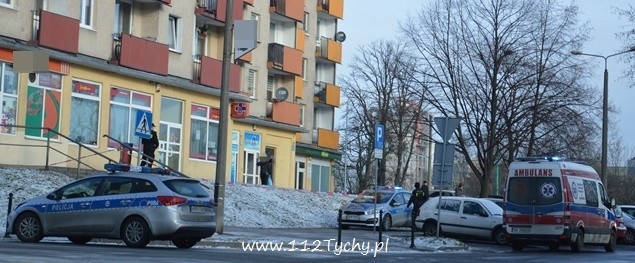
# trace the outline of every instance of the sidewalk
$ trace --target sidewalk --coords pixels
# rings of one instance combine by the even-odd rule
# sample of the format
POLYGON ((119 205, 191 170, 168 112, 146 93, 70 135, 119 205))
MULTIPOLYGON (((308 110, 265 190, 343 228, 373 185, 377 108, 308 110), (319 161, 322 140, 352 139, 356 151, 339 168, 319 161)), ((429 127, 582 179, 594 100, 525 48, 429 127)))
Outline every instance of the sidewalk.
MULTIPOLYGON (((338 239, 338 230, 334 228, 302 228, 298 229, 278 228, 260 228, 226 227, 223 234, 216 233, 210 238, 205 239, 198 243, 198 246, 223 247, 229 248, 244 249, 250 245, 258 243, 263 245, 267 243, 280 244, 287 249, 309 249, 333 250, 338 239)), ((406 228, 382 232, 381 244, 378 231, 373 232, 372 228, 350 228, 341 232, 341 243, 340 248, 345 248, 362 245, 387 251, 425 251, 425 252, 466 250, 470 248, 461 242, 448 238, 426 237, 419 232, 415 232, 415 247, 411 249, 411 232, 406 228)))

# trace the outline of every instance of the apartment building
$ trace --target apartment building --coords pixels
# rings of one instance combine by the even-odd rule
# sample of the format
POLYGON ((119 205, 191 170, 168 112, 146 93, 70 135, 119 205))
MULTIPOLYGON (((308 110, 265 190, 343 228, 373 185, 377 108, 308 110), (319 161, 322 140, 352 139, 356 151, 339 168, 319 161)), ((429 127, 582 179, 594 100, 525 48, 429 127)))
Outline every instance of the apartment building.
POLYGON ((139 138, 134 134, 137 111, 151 112, 153 123, 157 126, 160 144, 156 154, 159 161, 190 177, 214 179, 218 147, 229 147, 226 181, 259 185, 257 161, 265 157, 274 159, 273 184, 280 187, 332 191, 333 183, 331 172, 332 163, 340 157, 338 132, 334 130, 334 109, 339 106, 340 91, 335 82, 336 67, 341 61, 342 43, 334 40, 338 20, 343 18, 343 0, 233 0, 231 21, 227 21, 225 13, 228 0, 0 0, 0 19, 5 25, 0 30, 0 99, 2 103, 0 146, 13 153, 4 157, 0 164, 42 166, 46 159, 51 166, 101 169, 106 159, 82 148, 80 144, 115 160, 120 159, 119 142, 132 143, 135 148, 139 147, 139 138), (240 58, 232 57, 229 82, 230 115, 228 127, 219 127, 224 26, 237 20, 257 20, 257 47, 240 58), (49 71, 32 74, 15 73, 13 51, 45 50, 49 55, 49 71), (218 141, 219 129, 228 129, 228 142, 218 141), (42 149, 43 144, 49 144, 54 153, 42 149), (81 159, 80 165, 70 157, 81 159))

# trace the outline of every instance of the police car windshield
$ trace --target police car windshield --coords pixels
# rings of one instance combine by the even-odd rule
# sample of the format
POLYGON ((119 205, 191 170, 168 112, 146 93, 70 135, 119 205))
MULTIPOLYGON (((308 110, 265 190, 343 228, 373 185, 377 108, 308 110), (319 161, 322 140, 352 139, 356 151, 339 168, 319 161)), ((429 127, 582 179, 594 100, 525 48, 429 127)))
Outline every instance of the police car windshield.
POLYGON ((376 199, 378 203, 385 203, 389 201, 392 194, 391 192, 376 192, 372 190, 364 190, 360 195, 351 202, 356 203, 374 203, 376 199))

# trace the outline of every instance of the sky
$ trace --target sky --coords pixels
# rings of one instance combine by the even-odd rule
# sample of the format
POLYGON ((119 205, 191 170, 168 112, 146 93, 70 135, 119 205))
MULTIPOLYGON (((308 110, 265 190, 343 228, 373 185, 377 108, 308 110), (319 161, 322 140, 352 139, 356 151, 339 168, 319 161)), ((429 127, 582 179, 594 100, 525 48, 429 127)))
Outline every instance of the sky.
MULTIPOLYGON (((344 13, 344 19, 338 23, 338 30, 345 32, 347 37, 343 45, 343 58, 342 67, 338 68, 338 74, 347 74, 350 61, 360 46, 368 45, 374 40, 395 38, 398 34, 399 28, 399 22, 404 22, 406 17, 413 15, 427 3, 433 0, 396 0, 388 5, 386 1, 372 0, 345 0, 344 13)), ((572 0, 580 9, 580 21, 588 21, 591 28, 589 34, 591 38, 584 46, 581 52, 600 55, 609 55, 622 51, 625 45, 615 34, 622 31, 629 25, 625 19, 613 13, 612 7, 617 7, 621 9, 628 9, 630 4, 635 4, 633 0, 572 0)), ((635 104, 633 100, 635 96, 635 89, 629 88, 630 84, 624 77, 627 65, 618 58, 623 55, 609 58, 607 68, 609 72, 609 103, 617 108, 618 114, 609 114, 609 118, 616 124, 609 127, 609 143, 612 139, 612 130, 617 130, 629 149, 635 148, 635 104)), ((589 84, 597 88, 598 96, 602 96, 603 82, 604 60, 599 58, 586 57, 587 61, 597 69, 589 80, 589 84)), ((598 144, 600 140, 601 131, 598 131, 598 144)), ((344 110, 343 105, 340 110, 344 110)))
MULTIPOLYGON (((282 230, 280 235, 267 234, 266 240, 253 240, 263 237, 251 232, 249 228, 293 229, 302 228, 337 228, 337 210, 352 200, 354 196, 335 194, 319 193, 303 190, 286 189, 267 186, 253 185, 231 184, 226 187, 225 204, 225 226, 223 234, 215 234, 209 241, 223 242, 278 241, 289 242, 290 238, 298 238, 285 235, 282 230)), ((5 226, 9 193, 13 193, 13 208, 25 200, 49 193, 76 179, 59 173, 30 169, 0 168, 0 226, 5 226)), ((464 247, 463 243, 454 239, 418 236, 415 240, 416 247, 437 250, 444 247, 464 247)), ((46 238, 50 241, 69 242, 62 238, 46 238)), ((213 189, 213 182, 204 179, 203 183, 213 189)), ((5 233, 5 227, 0 227, 0 239, 5 233)), ((353 229, 349 231, 371 231, 367 229, 353 229)))

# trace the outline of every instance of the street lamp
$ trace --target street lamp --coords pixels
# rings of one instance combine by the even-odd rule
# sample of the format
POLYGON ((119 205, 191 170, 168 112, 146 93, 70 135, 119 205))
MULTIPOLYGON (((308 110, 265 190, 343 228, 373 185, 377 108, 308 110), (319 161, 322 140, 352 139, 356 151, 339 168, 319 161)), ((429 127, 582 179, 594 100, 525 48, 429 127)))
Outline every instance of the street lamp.
POLYGON ((607 157, 608 117, 608 77, 607 62, 608 58, 622 54, 635 51, 635 45, 627 50, 606 56, 584 53, 578 50, 571 51, 571 54, 576 55, 581 55, 595 57, 603 58, 605 63, 604 77, 603 98, 603 106, 602 113, 603 111, 602 126, 602 136, 601 171, 600 175, 603 183, 606 184, 607 162, 607 157))

